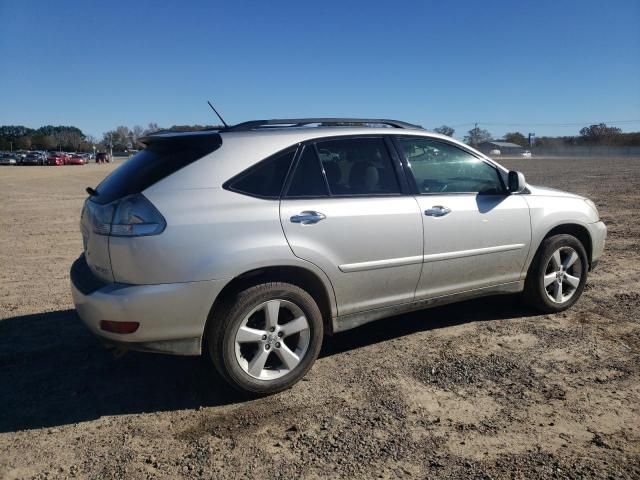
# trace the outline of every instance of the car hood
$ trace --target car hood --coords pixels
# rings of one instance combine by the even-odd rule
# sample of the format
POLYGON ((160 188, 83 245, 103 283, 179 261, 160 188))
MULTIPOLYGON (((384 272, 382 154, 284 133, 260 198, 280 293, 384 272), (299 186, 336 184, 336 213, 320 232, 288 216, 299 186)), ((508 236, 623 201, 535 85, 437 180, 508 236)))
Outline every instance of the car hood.
POLYGON ((555 197, 581 198, 585 198, 579 195, 552 188, 539 186, 530 185, 528 184, 527 186, 532 195, 548 196, 555 197))

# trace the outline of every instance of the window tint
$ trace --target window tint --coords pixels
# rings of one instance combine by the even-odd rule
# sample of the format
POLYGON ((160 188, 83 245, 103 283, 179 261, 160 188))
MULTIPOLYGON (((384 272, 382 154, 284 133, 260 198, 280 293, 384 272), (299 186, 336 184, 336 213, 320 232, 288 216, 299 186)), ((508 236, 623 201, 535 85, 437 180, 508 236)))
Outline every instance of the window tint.
POLYGON ((295 149, 291 149, 287 151, 273 156, 257 164, 230 181, 227 188, 238 192, 260 197, 269 198, 279 198, 281 193, 284 181, 289 169, 295 153, 295 149))
POLYGON ((149 146, 125 162, 100 183, 96 189, 99 194, 91 198, 95 203, 105 204, 128 195, 140 192, 180 169, 216 150, 222 145, 222 138, 217 134, 210 135, 196 135, 168 138, 158 138, 151 140, 149 146))
POLYGON ((379 138, 357 138, 353 139, 342 139, 318 142, 317 147, 320 158, 329 186, 332 195, 361 195, 396 194, 400 193, 400 188, 392 162, 383 139, 379 138))
POLYGON ((307 145, 304 150, 298 162, 287 193, 287 197, 311 197, 324 196, 328 195, 326 183, 320 167, 320 164, 313 145, 307 145))
POLYGON ((401 137, 398 140, 410 166, 420 193, 468 193, 499 194, 504 193, 504 188, 499 176, 497 169, 478 158, 451 144, 428 139, 401 137))

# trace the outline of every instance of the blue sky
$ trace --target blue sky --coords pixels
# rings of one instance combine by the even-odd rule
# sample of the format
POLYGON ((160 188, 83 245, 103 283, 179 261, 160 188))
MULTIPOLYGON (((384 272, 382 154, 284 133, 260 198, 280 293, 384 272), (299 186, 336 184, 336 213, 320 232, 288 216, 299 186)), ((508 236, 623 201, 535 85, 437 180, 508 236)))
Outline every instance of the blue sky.
POLYGON ((442 124, 453 125, 460 138, 474 121, 497 136, 513 130, 556 135, 576 134, 581 125, 561 126, 557 124, 636 119, 636 123, 618 125, 626 131, 640 130, 640 1, 522 1, 343 1, 287 2, 144 1, 132 0, 125 2, 0 0, 0 124, 22 124, 33 128, 46 124, 76 125, 86 133, 98 136, 117 125, 216 123, 205 101, 210 98, 229 123, 259 118, 302 116, 353 116, 397 118, 432 128, 442 124))

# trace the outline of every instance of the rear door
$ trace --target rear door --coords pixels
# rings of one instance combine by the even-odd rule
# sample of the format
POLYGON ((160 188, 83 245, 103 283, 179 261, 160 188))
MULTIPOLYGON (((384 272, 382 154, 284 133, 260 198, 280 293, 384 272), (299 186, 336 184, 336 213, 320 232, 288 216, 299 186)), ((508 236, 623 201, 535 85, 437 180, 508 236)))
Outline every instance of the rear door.
POLYGON ((448 142, 422 137, 397 137, 397 142, 415 181, 417 192, 416 198, 420 206, 424 227, 424 267, 416 293, 416 298, 429 298, 519 281, 529 250, 531 238, 531 229, 528 205, 521 195, 509 195, 496 167, 468 151, 448 142))
POLYGON ((295 255, 316 264, 328 274, 334 287, 339 314, 343 315, 412 301, 422 265, 422 219, 415 199, 403 191, 398 163, 393 161, 386 140, 380 137, 360 137, 327 140, 305 145, 299 156, 281 202, 281 221, 287 239, 295 255))

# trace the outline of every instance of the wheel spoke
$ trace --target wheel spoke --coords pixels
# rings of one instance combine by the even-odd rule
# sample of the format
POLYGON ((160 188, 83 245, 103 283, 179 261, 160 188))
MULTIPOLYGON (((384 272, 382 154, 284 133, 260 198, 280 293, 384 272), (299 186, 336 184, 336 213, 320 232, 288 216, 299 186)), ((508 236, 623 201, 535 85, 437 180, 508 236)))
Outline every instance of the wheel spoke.
POLYGON ((556 281, 557 277, 555 272, 553 272, 544 276, 544 286, 547 287, 552 283, 556 281))
POLYGON ((248 370, 251 375, 258 376, 260 375, 263 369, 267 359, 271 351, 266 350, 261 346, 260 346, 252 359, 249 363, 248 370))
POLYGON ((235 356, 238 363, 245 374, 260 380, 270 381, 287 375, 298 366, 307 353, 312 340, 311 326, 302 309, 290 299, 272 297, 249 309, 246 313, 235 333, 235 356), (264 316, 264 325, 255 325, 251 322, 255 312, 259 312, 259 323, 264 316), (284 322, 289 322, 283 324, 279 323, 279 318, 284 322))
POLYGON ((557 250, 552 256, 552 260, 554 263, 554 268, 555 270, 559 270, 562 264, 561 263, 560 250, 557 250))
POLYGON ((573 288, 578 288, 578 286, 580 282, 580 278, 578 277, 567 274, 565 276, 565 281, 570 284, 573 288))
POLYGON ((281 343, 281 347, 275 349, 276 354, 281 360, 287 369, 291 370, 297 366, 301 359, 293 352, 283 343, 281 343))
POLYGON ((280 331, 283 332, 283 336, 286 337, 300 332, 309 328, 308 323, 306 317, 301 316, 281 326, 280 331))
POLYGON ((266 332, 261 330, 251 328, 246 326, 242 326, 238 331, 236 338, 237 342, 242 343, 255 343, 261 341, 266 332))
POLYGON ((271 328, 275 328, 277 326, 279 310, 280 310, 280 300, 272 300, 267 302, 264 309, 265 313, 266 323, 267 329, 271 328))
POLYGON ((567 257, 563 263, 563 266, 565 270, 567 270, 577 261, 579 257, 577 253, 575 251, 571 251, 571 254, 567 257))
POLYGON ((556 281, 553 286, 553 296, 555 301, 561 304, 563 295, 562 290, 562 285, 560 282, 556 281))

